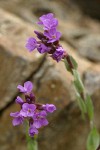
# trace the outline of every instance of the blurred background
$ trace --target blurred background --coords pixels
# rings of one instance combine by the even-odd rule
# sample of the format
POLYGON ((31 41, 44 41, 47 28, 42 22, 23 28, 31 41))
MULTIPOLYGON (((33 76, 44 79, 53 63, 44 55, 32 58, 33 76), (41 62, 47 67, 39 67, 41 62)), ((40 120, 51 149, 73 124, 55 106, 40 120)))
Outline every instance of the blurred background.
POLYGON ((52 103, 56 105, 57 111, 53 114, 48 117, 50 122, 48 126, 41 129, 39 135, 38 140, 39 146, 39 150, 87 150, 85 148, 87 136, 89 132, 89 125, 88 121, 83 121, 81 115, 80 111, 76 103, 75 94, 72 82, 72 78, 70 74, 66 72, 63 62, 57 63, 50 58, 35 52, 30 54, 25 48, 25 44, 28 37, 33 36, 34 38, 34 30, 41 30, 36 23, 41 15, 51 12, 55 14, 55 16, 59 21, 59 29, 62 33, 61 43, 66 50, 76 59, 79 65, 79 71, 83 80, 86 90, 92 97, 95 109, 95 123, 100 131, 100 0, 0 0, 0 150, 9 150, 13 149, 18 150, 27 150, 25 138, 25 132, 23 126, 13 127, 11 122, 12 118, 9 116, 10 112, 16 112, 19 108, 14 102, 16 97, 19 93, 16 87, 19 84, 23 84, 25 81, 30 80, 34 83, 34 92, 37 96, 37 100, 42 103, 52 103))

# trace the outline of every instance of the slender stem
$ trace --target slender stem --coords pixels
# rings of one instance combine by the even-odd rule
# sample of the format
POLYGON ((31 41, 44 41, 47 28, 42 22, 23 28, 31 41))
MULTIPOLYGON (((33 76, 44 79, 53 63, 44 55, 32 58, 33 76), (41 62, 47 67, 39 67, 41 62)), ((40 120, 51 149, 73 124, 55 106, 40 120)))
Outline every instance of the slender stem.
MULTIPOLYGON (((74 82, 75 88, 77 90, 75 90, 79 97, 80 97, 80 101, 82 100, 83 102, 81 104, 81 110, 82 114, 86 114, 85 115, 87 114, 88 119, 89 119, 91 131, 93 131, 94 127, 95 127, 94 123, 93 119, 94 121, 94 117, 93 113, 94 114, 92 102, 91 98, 90 98, 86 95, 82 81, 77 71, 77 64, 75 60, 70 58, 72 57, 71 56, 65 53, 64 58, 66 59, 68 66, 66 65, 68 67, 67 70, 72 74, 74 78, 74 82), (84 109, 85 108, 87 109, 84 109), (85 110, 87 111, 84 111, 85 110)), ((98 131, 94 134, 97 134, 92 136, 94 137, 91 137, 92 139, 92 141, 95 147, 95 140, 96 140, 100 139, 98 135, 99 135, 98 131), (96 136, 98 137, 95 138, 95 136, 96 136)), ((94 150, 100 150, 100 144, 96 145, 98 146, 98 148, 94 150)), ((87 141, 90 140, 89 137, 87 141)), ((89 144, 91 145, 91 140, 89 144)), ((90 136, 90 134, 88 135, 90 136)))
POLYGON ((81 92, 80 94, 81 98, 85 101, 85 96, 84 92, 81 92))
MULTIPOLYGON (((72 63, 69 55, 67 54, 65 57, 70 67, 72 75, 73 75, 73 71, 74 67, 73 63, 72 63)), ((85 94, 83 90, 80 94, 81 97, 84 101, 85 99, 85 94)))
POLYGON ((27 121, 26 124, 26 135, 27 145, 27 149, 30 150, 38 150, 37 136, 31 137, 30 137, 28 133, 29 127, 29 125, 27 121))

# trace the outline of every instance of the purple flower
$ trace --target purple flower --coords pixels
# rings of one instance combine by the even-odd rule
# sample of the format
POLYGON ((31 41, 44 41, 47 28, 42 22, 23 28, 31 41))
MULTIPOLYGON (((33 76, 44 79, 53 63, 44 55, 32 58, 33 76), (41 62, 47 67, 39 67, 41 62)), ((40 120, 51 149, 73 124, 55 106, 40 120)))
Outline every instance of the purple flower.
POLYGON ((34 125, 30 125, 29 131, 29 135, 32 137, 36 134, 38 134, 38 131, 34 125))
POLYGON ((38 24, 43 25, 44 25, 44 30, 50 30, 52 28, 56 28, 58 24, 58 20, 55 18, 54 17, 52 13, 50 13, 45 15, 44 15, 39 18, 40 22, 39 20, 38 24))
POLYGON ((42 25, 44 20, 49 19, 50 20, 54 18, 53 16, 55 16, 51 13, 47 13, 49 14, 43 15, 39 18, 40 22, 39 20, 38 24, 42 25))
POLYGON ((62 47, 58 47, 54 53, 52 54, 52 58, 58 62, 63 58, 64 53, 64 49, 62 47))
POLYGON ((43 105, 43 108, 49 113, 53 113, 56 109, 55 105, 51 104, 45 104, 47 105, 43 105))
POLYGON ((18 112, 10 113, 10 116, 14 117, 12 122, 13 126, 16 126, 22 124, 24 121, 24 119, 28 121, 29 125, 29 134, 32 138, 35 134, 38 134, 38 130, 40 127, 48 125, 48 120, 46 118, 48 113, 52 113, 52 112, 57 109, 56 108, 53 104, 47 104, 45 105, 37 103, 36 104, 35 95, 32 93, 33 85, 30 81, 28 81, 24 83, 24 86, 20 85, 19 84, 17 88, 21 91, 19 92, 22 92, 24 94, 25 98, 24 102, 23 99, 19 96, 18 95, 15 101, 17 101, 15 102, 21 105, 21 110, 18 112))
POLYGON ((47 43, 52 43, 59 40, 61 36, 61 33, 57 31, 56 32, 56 28, 53 28, 48 31, 46 31, 45 30, 44 35, 49 39, 47 43))
POLYGON ((14 112, 16 113, 10 113, 10 116, 14 117, 13 121, 12 122, 13 126, 15 126, 19 125, 23 123, 24 119, 19 112, 14 112))
POLYGON ((40 112, 35 114, 33 118, 34 119, 34 123, 33 124, 36 128, 40 128, 40 127, 48 125, 48 120, 46 118, 47 115, 46 111, 42 111, 40 112))
POLYGON ((17 88, 21 91, 19 92, 26 93, 30 93, 32 91, 33 87, 33 86, 32 82, 28 81, 24 83, 24 88, 22 85, 18 85, 17 88))
POLYGON ((18 96, 17 95, 16 101, 15 99, 16 103, 17 103, 22 105, 24 102, 22 98, 18 96))
POLYGON ((34 50, 37 46, 37 42, 35 38, 31 37, 27 40, 26 47, 30 52, 34 50))
POLYGON ((43 53, 51 51, 50 50, 48 47, 41 43, 38 47, 37 50, 40 51, 38 52, 42 54, 43 53))
POLYGON ((20 114, 24 117, 33 117, 34 116, 34 112, 36 108, 37 107, 33 104, 24 103, 22 106, 22 111, 21 109, 20 114))

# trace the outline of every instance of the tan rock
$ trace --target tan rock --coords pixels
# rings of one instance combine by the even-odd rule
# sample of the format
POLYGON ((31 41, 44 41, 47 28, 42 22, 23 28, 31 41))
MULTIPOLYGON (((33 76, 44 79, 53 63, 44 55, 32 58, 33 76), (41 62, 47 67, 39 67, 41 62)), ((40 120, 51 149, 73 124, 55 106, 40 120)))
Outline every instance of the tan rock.
POLYGON ((26 127, 22 126, 13 127, 12 122, 12 118, 10 116, 10 112, 13 112, 18 111, 19 108, 18 105, 13 104, 12 106, 5 110, 5 111, 1 117, 0 115, 0 134, 1 132, 0 139, 0 149, 3 150, 8 150, 13 149, 17 150, 17 149, 21 150, 19 149, 23 150, 27 150, 26 142, 25 137, 25 132, 24 128, 26 127))
POLYGON ((34 26, 32 27, 28 25, 30 24, 26 24, 18 18, 17 17, 2 10, 0 10, 0 92, 0 109, 1 109, 7 105, 15 96, 17 92, 16 87, 18 84, 23 82, 29 78, 39 67, 39 66, 43 60, 43 58, 38 54, 40 53, 35 52, 34 55, 28 52, 25 48, 26 39, 30 36, 33 36, 33 32, 34 26))

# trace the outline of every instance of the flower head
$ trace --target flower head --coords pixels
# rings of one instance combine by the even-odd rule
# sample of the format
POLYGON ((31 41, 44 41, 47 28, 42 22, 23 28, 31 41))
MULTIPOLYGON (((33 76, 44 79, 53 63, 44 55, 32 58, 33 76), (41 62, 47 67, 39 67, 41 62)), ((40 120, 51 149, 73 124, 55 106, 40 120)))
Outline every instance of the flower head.
POLYGON ((28 43, 27 41, 26 47, 29 51, 33 51, 36 48, 37 49, 39 53, 44 54, 42 53, 46 53, 50 54, 51 57, 58 62, 62 59, 64 58, 64 51, 62 47, 60 46, 59 42, 61 35, 61 34, 57 29, 58 24, 58 20, 56 19, 52 13, 47 13, 49 14, 43 15, 39 18, 39 20, 38 24, 43 26, 43 30, 44 30, 43 32, 35 31, 33 32, 36 34, 37 38, 37 40, 33 38, 29 38, 28 43))
POLYGON ((15 100, 17 104, 18 104, 22 107, 21 108, 19 112, 10 113, 10 116, 14 118, 12 122, 13 125, 16 126, 21 124, 25 121, 23 120, 28 120, 29 124, 29 134, 32 138, 34 135, 34 134, 38 134, 38 129, 42 127, 43 126, 49 125, 47 124, 49 123, 48 120, 46 118, 48 114, 48 113, 52 113, 52 112, 57 109, 56 108, 53 104, 49 104, 43 105, 45 104, 40 104, 36 103, 35 99, 35 95, 32 93, 33 85, 30 81, 28 81, 24 83, 24 86, 18 85, 18 87, 17 87, 20 91, 21 92, 24 94, 25 94, 25 99, 24 101, 21 97, 17 96, 16 100, 15 100))

